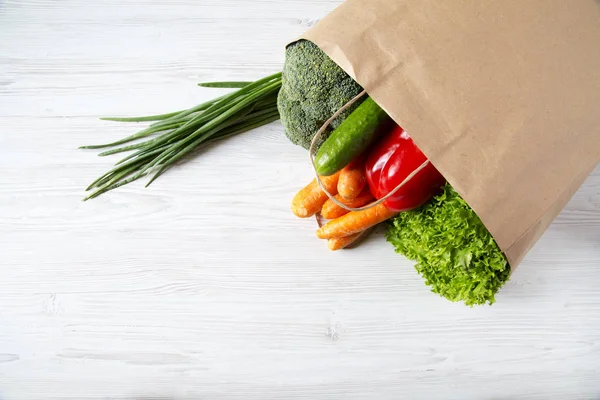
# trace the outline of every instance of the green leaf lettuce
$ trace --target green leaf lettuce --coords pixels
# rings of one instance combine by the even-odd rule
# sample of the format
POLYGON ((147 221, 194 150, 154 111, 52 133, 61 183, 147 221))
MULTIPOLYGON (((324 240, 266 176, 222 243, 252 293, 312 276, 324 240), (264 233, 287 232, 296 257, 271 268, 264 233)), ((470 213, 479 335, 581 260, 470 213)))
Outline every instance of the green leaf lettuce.
POLYGON ((475 213, 448 183, 441 193, 419 209, 401 213, 391 221, 386 238, 395 248, 397 252, 416 262, 415 268, 425 279, 425 283, 430 286, 432 291, 452 301, 463 301, 466 305, 493 304, 495 300, 494 295, 510 277, 510 267, 504 255, 489 232, 475 213))

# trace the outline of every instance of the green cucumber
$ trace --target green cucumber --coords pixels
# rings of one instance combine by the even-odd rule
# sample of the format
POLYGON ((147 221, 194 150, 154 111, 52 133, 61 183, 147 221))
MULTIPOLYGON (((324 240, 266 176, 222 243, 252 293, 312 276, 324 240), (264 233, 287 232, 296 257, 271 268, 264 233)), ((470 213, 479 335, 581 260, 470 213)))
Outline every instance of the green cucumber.
POLYGON ((316 170, 319 175, 325 176, 332 175, 343 168, 364 151, 379 137, 382 131, 382 127, 392 120, 369 96, 336 128, 321 146, 316 154, 315 161, 316 170))

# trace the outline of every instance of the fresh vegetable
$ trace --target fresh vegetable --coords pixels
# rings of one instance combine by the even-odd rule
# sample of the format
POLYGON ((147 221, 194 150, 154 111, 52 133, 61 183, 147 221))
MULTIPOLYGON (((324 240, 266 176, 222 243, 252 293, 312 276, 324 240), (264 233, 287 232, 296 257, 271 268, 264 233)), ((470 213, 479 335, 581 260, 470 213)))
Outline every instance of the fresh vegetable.
POLYGON ((401 213, 392 220, 386 235, 387 241, 394 245, 396 251, 417 262, 415 268, 425 279, 425 283, 430 286, 432 291, 452 301, 463 301, 466 305, 494 304, 496 293, 510 277, 510 267, 504 255, 477 215, 450 185, 445 184, 443 191, 419 209, 401 213))
POLYGON ((348 236, 360 232, 387 220, 398 213, 389 209, 382 203, 373 207, 360 211, 353 211, 346 214, 329 222, 317 230, 317 236, 322 239, 328 239, 348 236))
POLYGON ((339 174, 333 174, 335 175, 325 176, 321 176, 319 177, 324 188, 330 193, 334 195, 337 193, 337 185, 339 178, 339 174))
POLYGON ((363 154, 351 162, 341 170, 338 182, 338 194, 346 200, 352 200, 358 196, 364 189, 367 183, 365 173, 365 168, 364 164, 365 158, 363 154))
MULTIPOLYGON (((312 179, 314 180, 298 192, 293 199, 291 207, 293 213, 300 218, 305 218, 314 215, 321 210, 328 197, 319 185, 316 179, 312 179)), ((333 174, 335 175, 324 177, 320 177, 322 183, 326 190, 333 194, 337 193, 337 181, 340 174, 333 174)))
MULTIPOLYGON (((371 191, 376 198, 380 199, 392 191, 401 183, 427 159, 426 157, 402 128, 397 125, 389 132, 371 149, 365 165, 367 181, 371 191)), ((413 209, 422 205, 438 193, 445 182, 444 178, 432 164, 428 164, 388 199, 383 203, 390 209, 396 211, 404 211, 413 209)))
POLYGON ((360 232, 349 236, 328 239, 328 248, 333 251, 339 250, 345 248, 353 243, 361 237, 365 232, 360 232))
MULTIPOLYGON (((339 201, 345 205, 351 208, 356 208, 364 206, 370 203, 374 198, 369 189, 365 188, 360 195, 355 198, 351 200, 346 200, 339 194, 335 196, 335 199, 339 201)), ((339 217, 348 213, 349 211, 339 206, 330 199, 328 199, 324 204, 321 211, 322 216, 327 219, 334 219, 339 217)), ((338 183, 338 189, 339 187, 339 181, 338 183)), ((341 179, 341 173, 340 176, 341 179)))
POLYGON ((93 182, 86 190, 93 191, 84 200, 90 199, 108 191, 148 175, 153 175, 146 187, 173 165, 207 143, 235 135, 255 128, 279 119, 276 103, 277 94, 281 86, 281 73, 277 73, 251 83, 245 82, 213 82, 202 84, 202 86, 227 88, 241 88, 234 92, 214 99, 187 110, 152 116, 127 118, 104 118, 104 120, 130 122, 157 121, 135 134, 111 143, 99 145, 83 146, 84 149, 95 149, 112 148, 99 154, 103 156, 128 151, 134 151, 118 162, 114 168, 93 182), (129 142, 148 137, 153 135, 157 135, 150 139, 130 145, 121 146, 129 142))
POLYGON ((315 165, 317 172, 321 175, 330 175, 342 169, 358 156, 361 155, 386 128, 386 123, 390 121, 389 116, 369 97, 360 104, 331 134, 319 149, 315 157, 315 165))
MULTIPOLYGON (((334 113, 362 91, 361 86, 356 82, 313 43, 305 40, 301 40, 287 46, 283 71, 282 85, 278 98, 277 103, 285 133, 291 142, 308 149, 312 139, 317 131, 334 113)), ((332 122, 331 129, 335 129, 361 102, 357 102, 332 122)), ((328 135, 324 134, 317 144, 321 144, 328 135)))

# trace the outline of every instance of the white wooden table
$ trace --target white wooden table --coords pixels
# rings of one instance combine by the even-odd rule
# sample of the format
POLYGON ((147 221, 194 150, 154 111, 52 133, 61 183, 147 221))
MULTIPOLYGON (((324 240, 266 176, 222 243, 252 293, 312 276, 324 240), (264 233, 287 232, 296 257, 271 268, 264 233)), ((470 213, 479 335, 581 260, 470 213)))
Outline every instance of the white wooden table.
POLYGON ((136 126, 98 121, 99 116, 159 113, 184 108, 219 94, 221 90, 197 88, 196 81, 254 79, 281 69, 284 45, 339 4, 337 0, 0 0, 0 397, 4 399, 508 399, 598 399, 600 395, 600 168, 596 170, 490 306, 470 309, 431 294, 410 263, 394 253, 379 233, 355 251, 331 253, 314 236, 314 221, 295 219, 288 210, 292 194, 312 177, 304 150, 288 143, 278 123, 223 142, 161 178, 148 189, 137 183, 83 204, 83 188, 116 161, 77 149, 79 145, 112 140, 134 132, 136 126))

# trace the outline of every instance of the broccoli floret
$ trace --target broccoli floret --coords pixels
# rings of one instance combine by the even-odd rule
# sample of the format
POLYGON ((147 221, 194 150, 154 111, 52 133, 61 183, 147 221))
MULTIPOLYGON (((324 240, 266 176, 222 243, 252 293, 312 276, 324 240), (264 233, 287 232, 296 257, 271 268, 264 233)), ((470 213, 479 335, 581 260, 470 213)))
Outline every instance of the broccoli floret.
MULTIPOLYGON (((286 50, 286 57, 283 69, 282 86, 278 96, 277 104, 281 119, 286 135, 292 143, 296 144, 308 149, 311 141, 317 131, 337 110, 362 91, 361 86, 356 82, 313 43, 305 40, 301 40, 289 46, 286 50)), ((339 117, 334 120, 317 145, 321 144, 331 130, 336 128, 362 101, 357 101, 353 106, 343 112, 339 117)))

